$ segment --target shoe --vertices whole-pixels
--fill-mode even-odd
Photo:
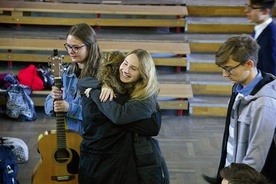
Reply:
[[[210,184],[217,184],[217,179],[215,177],[211,177],[204,175],[202,175],[203,179],[209,183]]]

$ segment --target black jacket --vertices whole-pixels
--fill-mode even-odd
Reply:
[[[140,120],[136,122],[120,125],[116,125],[105,116],[98,108],[91,98],[87,98],[83,93],[87,87],[92,87],[94,91],[101,86],[95,78],[87,77],[89,78],[80,79],[78,83],[78,88],[82,95],[83,121],[82,127],[84,131],[83,134],[83,140],[81,144],[81,151],[79,173],[79,183],[82,184],[118,184],[116,183],[124,184],[133,183],[131,184],[139,183],[133,148],[132,133],[135,132],[145,136],[153,136],[158,134],[161,126],[161,115],[159,110],[153,114],[151,118]],[[129,95],[117,95],[116,102],[123,104],[129,99]]]

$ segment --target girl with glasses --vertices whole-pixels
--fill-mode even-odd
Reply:
[[[65,119],[69,130],[78,131],[81,135],[82,131],[81,127],[82,115],[82,111],[81,98],[78,92],[77,87],[77,83],[80,78],[88,76],[96,76],[97,71],[100,63],[101,55],[101,51],[96,38],[96,34],[92,27],[85,23],[81,23],[75,25],[71,27],[66,36],[66,42],[64,45],[70,56],[72,61],[67,65],[65,70],[62,75],[62,84],[63,86],[61,90],[57,87],[53,86],[50,94],[46,98],[44,108],[46,114],[50,116],[54,116],[54,112],[65,112]],[[54,99],[58,99],[62,98],[63,100],[54,101]]]

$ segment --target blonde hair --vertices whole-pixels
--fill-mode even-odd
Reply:
[[[156,70],[154,62],[151,56],[146,50],[140,49],[135,49],[127,54],[127,56],[132,54],[136,55],[139,61],[139,65],[140,79],[132,85],[132,89],[128,87],[130,93],[131,99],[132,100],[144,100],[148,98],[153,95],[157,94],[158,90],[158,84]]]

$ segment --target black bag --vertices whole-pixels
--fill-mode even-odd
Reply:
[[[12,147],[3,145],[0,144],[0,184],[17,184],[19,183],[16,178],[18,171],[18,166],[16,163],[16,157],[13,151],[12,152]]]
[[[52,89],[52,87],[54,84],[54,77],[51,72],[51,69],[43,66],[42,65],[38,65],[38,67],[37,71],[39,76],[42,80],[44,84],[44,89]]]
[[[13,84],[7,89],[7,93],[6,114],[10,117],[16,119],[20,121],[32,121],[36,120],[36,114],[33,101],[32,100],[29,95],[31,94],[32,90],[30,87],[20,84]]]
[[[169,184],[169,175],[166,163],[161,153],[161,151],[157,140],[151,137],[142,136],[136,133],[133,133],[134,149],[135,157],[137,168],[137,170],[140,181],[141,184]]]

